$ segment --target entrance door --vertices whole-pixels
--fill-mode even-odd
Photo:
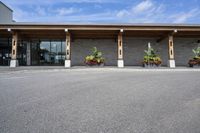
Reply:
[[[32,65],[38,65],[53,66],[57,66],[64,65],[65,55],[65,42],[61,40],[42,40],[41,38],[41,40],[33,42],[32,41],[31,52],[31,59]]]
[[[27,65],[26,61],[27,63],[27,56],[26,58],[27,54],[26,55],[27,47],[27,42],[22,40],[21,41],[20,39],[18,48],[17,53],[17,59],[19,63],[20,66],[25,66]]]
[[[0,66],[8,66],[10,64],[11,56],[11,48],[12,50],[11,41],[12,41],[11,38],[0,38]]]
[[[0,66],[8,66],[11,58],[10,54],[11,50],[10,49],[12,48],[6,47],[0,47]]]

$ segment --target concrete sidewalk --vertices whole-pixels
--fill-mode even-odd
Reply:
[[[143,71],[198,71],[196,72],[200,71],[200,68],[181,67],[171,68],[167,67],[151,68],[146,68],[139,66],[126,66],[123,68],[119,68],[116,66],[111,66],[97,67],[79,66],[74,66],[70,68],[66,68],[63,66],[22,66],[14,68],[11,68],[7,66],[0,66],[0,73],[14,72],[27,71],[37,71],[35,70],[42,71],[53,71],[51,70],[58,71],[66,71],[70,70],[77,71],[110,71]]]

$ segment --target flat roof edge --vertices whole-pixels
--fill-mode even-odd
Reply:
[[[153,26],[158,27],[200,27],[200,24],[175,24],[171,23],[173,24],[161,23],[47,23],[41,22],[43,23],[36,22],[38,23],[26,22],[14,22],[12,23],[0,23],[0,26],[116,26],[118,27],[123,26],[127,27],[125,26],[131,26],[136,27],[134,26],[143,27],[155,27]]]

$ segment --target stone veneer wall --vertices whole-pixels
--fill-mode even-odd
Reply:
[[[73,42],[72,41],[71,50],[72,54],[71,52],[72,65],[76,66],[83,65],[84,65],[84,59],[90,52],[92,48],[92,47],[96,46],[99,50],[103,52],[103,55],[106,60],[106,65],[109,66],[117,66],[117,41],[113,39],[78,39]],[[141,66],[141,61],[142,63],[144,53],[144,49],[147,49],[148,42],[150,42],[152,46],[162,59],[163,63],[162,64],[163,66],[167,66],[168,62],[168,38],[159,43],[155,43],[157,38],[143,38],[125,37],[123,38],[124,44],[124,60],[125,66]],[[195,41],[196,43],[198,39],[192,38],[174,38],[174,48],[176,64],[178,66],[186,66],[189,59],[193,56],[192,49],[197,47],[199,45],[194,43]]]
[[[148,42],[150,42],[152,47],[153,47],[157,54],[159,54],[163,62],[162,65],[166,66],[167,65],[168,57],[167,53],[168,55],[167,49],[168,51],[168,46],[167,42],[165,45],[165,39],[164,41],[160,43],[156,43],[156,38],[124,38],[124,60],[125,66],[141,66],[142,60],[143,62],[144,50],[148,48]]]
[[[76,39],[71,45],[71,57],[72,65],[76,66],[85,65],[84,62],[85,57],[91,53],[91,49],[94,47],[95,47],[103,53],[103,57],[105,58],[105,65],[108,66],[116,66],[117,64],[117,44],[116,40],[112,39]]]
[[[196,38],[174,38],[174,49],[175,55],[176,65],[179,66],[186,66],[188,64],[188,60],[192,58],[194,55],[192,51],[192,49],[196,48],[198,47],[197,40],[200,40],[200,39]],[[200,47],[200,44],[199,45]]]

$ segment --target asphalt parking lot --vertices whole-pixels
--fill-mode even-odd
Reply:
[[[154,71],[140,72],[128,70],[99,70],[95,69],[89,70],[76,70],[35,70],[3,72],[0,75],[0,133],[200,133],[200,72],[190,71]]]

